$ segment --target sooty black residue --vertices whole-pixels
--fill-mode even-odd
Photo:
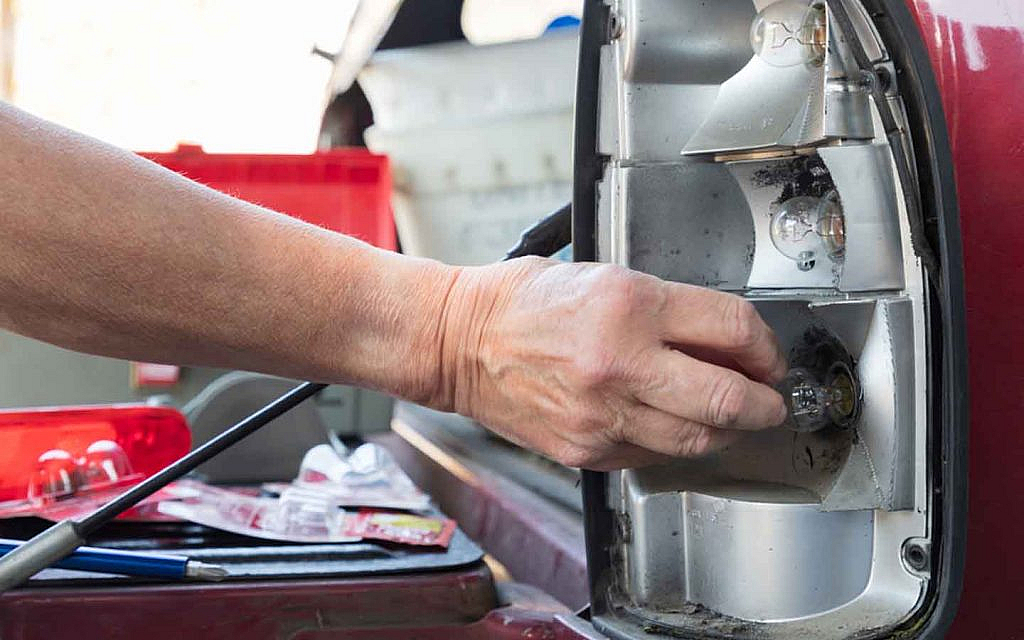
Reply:
[[[797,196],[806,196],[821,197],[835,188],[827,168],[819,156],[801,156],[785,161],[774,162],[754,173],[753,180],[754,185],[760,187],[781,186],[781,192],[775,202],[780,203]]]

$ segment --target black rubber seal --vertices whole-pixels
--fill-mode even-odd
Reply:
[[[574,179],[572,209],[573,257],[575,261],[597,261],[596,219],[597,213],[597,186],[603,174],[606,159],[598,153],[598,139],[600,50],[607,43],[608,33],[609,8],[599,0],[585,0],[579,38],[579,51],[574,116],[573,162]]]
[[[582,21],[580,27],[574,123],[573,158],[574,177],[572,215],[573,260],[578,261],[597,261],[597,186],[603,174],[606,160],[598,151],[598,139],[600,50],[608,40],[609,26],[609,7],[600,0],[584,0]],[[611,566],[608,556],[613,525],[612,513],[607,509],[607,474],[583,470],[581,483],[589,584],[591,595],[591,613],[596,616],[607,610],[603,598],[594,595],[604,592]]]

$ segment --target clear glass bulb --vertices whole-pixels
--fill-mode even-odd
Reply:
[[[35,504],[44,504],[73,495],[78,488],[79,480],[76,462],[69,452],[61,449],[54,449],[45,452],[38,457],[35,469],[29,479],[27,494],[28,499]]]
[[[114,441],[106,440],[100,440],[91,444],[87,449],[85,454],[79,461],[79,466],[85,483],[89,485],[99,485],[120,480],[132,474],[132,468],[128,457],[123,448]]]
[[[799,0],[780,0],[764,8],[755,18],[752,24],[750,35],[750,41],[755,53],[768,64],[778,67],[787,67],[805,64],[816,66],[822,63],[825,55],[826,27],[826,19],[824,7],[820,4],[810,5]]]
[[[770,226],[770,234],[773,243],[780,253],[797,262],[798,269],[810,270],[819,256],[825,255],[835,262],[841,261],[845,253],[845,221],[838,194],[834,189],[821,198],[810,196],[797,196],[782,203],[773,211]]]
[[[845,364],[836,362],[829,370],[823,382],[807,369],[796,367],[792,368],[777,388],[786,403],[789,415],[786,425],[790,430],[801,432],[813,432],[831,425],[846,427],[851,425],[859,412],[860,394],[853,374]]]

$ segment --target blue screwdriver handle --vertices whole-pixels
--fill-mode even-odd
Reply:
[[[186,577],[186,571],[189,560],[187,557],[152,553],[143,553],[87,547],[79,547],[73,553],[51,565],[57,568],[90,572],[118,574],[134,576],[173,579],[180,579]],[[22,544],[22,541],[0,538],[0,555],[5,555]]]

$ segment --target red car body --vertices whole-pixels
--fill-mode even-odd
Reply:
[[[1024,492],[1017,490],[1024,482],[1024,442],[1018,417],[1024,406],[1020,385],[1024,360],[1024,303],[1024,254],[1024,189],[1018,181],[1024,173],[1024,2],[1017,0],[965,1],[961,0],[915,0],[909,4],[919,24],[941,92],[954,162],[960,212],[965,268],[971,398],[969,506],[966,569],[960,605],[951,638],[1024,638],[1024,622],[1014,609],[1024,597],[1024,556],[1014,550],[1024,530]]]

